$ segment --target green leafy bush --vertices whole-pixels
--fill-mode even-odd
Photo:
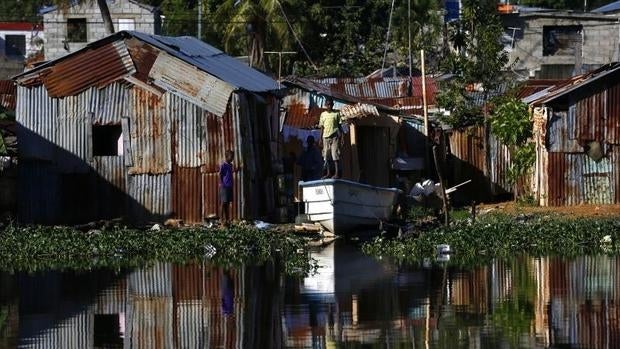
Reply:
[[[554,216],[541,216],[541,215],[514,217],[499,214],[485,216],[473,223],[462,221],[448,227],[439,227],[417,237],[410,236],[402,239],[391,239],[381,236],[363,246],[363,252],[378,257],[386,257],[402,262],[417,263],[426,258],[436,259],[436,245],[441,244],[448,244],[455,253],[450,262],[460,266],[476,266],[487,263],[494,258],[506,258],[523,252],[535,256],[552,255],[573,256],[585,254],[598,254],[603,253],[616,254],[620,253],[620,220],[616,218],[581,218],[577,219]]]
[[[68,227],[27,226],[23,227],[10,225],[0,233],[0,269],[12,271],[18,270],[29,271],[52,269],[73,269],[82,270],[100,267],[119,268],[141,266],[155,261],[184,262],[209,258],[216,264],[235,265],[251,262],[259,263],[274,258],[281,258],[289,272],[306,272],[310,267],[308,257],[304,250],[304,242],[301,238],[276,232],[258,230],[251,227],[234,227],[227,229],[209,229],[201,228],[179,229],[166,229],[158,231],[147,231],[115,227],[104,230],[93,230],[87,233]]]

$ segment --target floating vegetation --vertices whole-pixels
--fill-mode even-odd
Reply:
[[[437,245],[448,244],[453,252],[450,259],[450,264],[466,267],[472,267],[487,263],[494,258],[504,259],[523,253],[534,256],[553,255],[572,256],[598,254],[620,254],[620,218],[571,218],[556,216],[533,215],[517,217],[501,214],[483,216],[475,222],[460,221],[448,227],[439,227],[423,233],[419,236],[412,236],[390,239],[382,235],[363,245],[363,251],[372,256],[389,258],[399,262],[417,263],[427,259],[434,261],[443,256],[437,256]]]
[[[203,228],[144,230],[113,227],[85,232],[69,227],[28,226],[24,227],[10,225],[0,232],[0,270],[11,271],[34,271],[54,269],[88,270],[102,267],[116,269],[143,266],[156,261],[180,263],[207,259],[216,264],[234,266],[246,263],[260,263],[274,258],[282,261],[288,273],[304,273],[310,269],[309,258],[304,249],[304,240],[298,237],[268,230],[259,230],[252,227],[236,226],[225,229],[209,229]]]

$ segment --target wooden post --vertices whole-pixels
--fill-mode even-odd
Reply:
[[[422,88],[423,108],[424,124],[425,146],[425,168],[427,177],[430,177],[429,145],[429,130],[428,111],[426,91],[425,63],[425,57],[424,50],[421,50],[421,60]]]
[[[444,224],[447,226],[449,223],[449,216],[447,200],[447,196],[445,188],[445,183],[443,179],[442,173],[438,158],[437,150],[438,146],[433,146],[433,155],[434,161],[442,192],[442,197],[444,216]]]
[[[351,149],[351,179],[355,181],[360,181],[360,174],[359,157],[357,145],[357,126],[352,122],[349,126],[350,143]]]
[[[476,218],[476,202],[474,201],[473,200],[471,206],[472,222],[475,222]]]

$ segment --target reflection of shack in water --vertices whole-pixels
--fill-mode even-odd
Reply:
[[[272,306],[279,292],[266,292],[266,288],[273,288],[274,282],[268,283],[269,277],[262,272],[270,267],[254,268],[254,274],[261,274],[261,278],[246,275],[246,268],[228,270],[207,265],[174,266],[168,263],[162,263],[124,275],[116,275],[110,272],[99,272],[95,274],[50,273],[27,276],[6,277],[19,287],[19,317],[16,302],[10,303],[4,295],[0,298],[3,310],[6,304],[15,308],[13,325],[7,329],[14,334],[2,335],[0,343],[16,338],[13,342],[20,347],[55,348],[91,348],[96,347],[117,348],[201,348],[280,347],[281,331],[273,325],[278,324],[277,317],[267,318],[272,311],[275,315],[279,308]],[[2,289],[6,289],[13,283],[5,282]],[[252,295],[246,295],[246,288],[252,289]],[[260,329],[256,329],[257,324],[261,324]],[[272,270],[271,275],[279,274]],[[261,329],[268,329],[264,334]]]
[[[401,344],[410,347],[459,348],[520,347],[537,348],[562,346],[596,348],[620,348],[620,311],[616,304],[620,289],[617,257],[579,257],[574,259],[521,257],[507,262],[496,261],[487,266],[469,271],[399,267],[377,262],[350,246],[336,244],[313,254],[323,266],[318,274],[305,279],[289,278],[283,283],[283,275],[275,263],[228,270],[202,263],[180,266],[164,263],[126,273],[100,271],[88,273],[51,272],[28,275],[0,275],[0,347],[73,348],[315,348],[338,346]]]

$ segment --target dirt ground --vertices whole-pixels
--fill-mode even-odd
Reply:
[[[478,207],[479,212],[497,211],[515,214],[526,213],[549,213],[579,217],[602,217],[617,216],[620,220],[620,205],[584,205],[564,207],[537,207],[520,205],[513,202],[503,202],[505,203],[489,204],[483,204]]]

